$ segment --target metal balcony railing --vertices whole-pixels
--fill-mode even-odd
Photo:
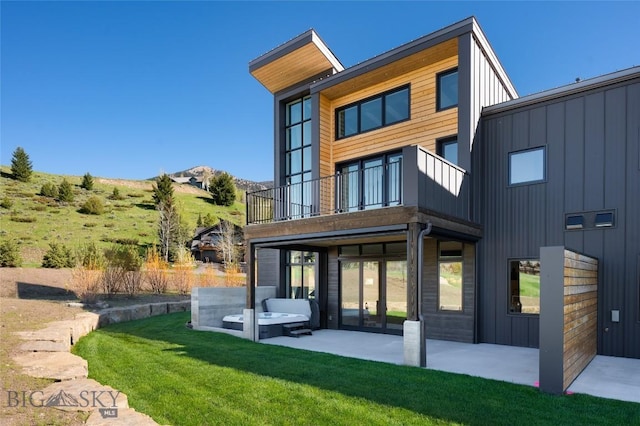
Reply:
[[[258,224],[297,219],[399,205],[402,203],[402,161],[392,162],[351,172],[337,174],[321,178],[253,192],[247,194],[247,224]]]

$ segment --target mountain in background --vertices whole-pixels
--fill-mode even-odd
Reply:
[[[208,166],[201,165],[190,168],[186,170],[170,173],[169,176],[174,178],[183,177],[194,177],[202,179],[207,176],[211,177],[223,173],[223,170],[216,170]],[[271,181],[256,182],[236,177],[232,175],[236,187],[245,191],[250,192],[273,188],[273,182]]]

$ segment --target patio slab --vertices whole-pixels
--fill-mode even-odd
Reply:
[[[539,359],[539,349],[489,344],[471,344],[427,339],[427,368],[532,386],[538,386]],[[282,346],[368,360],[399,364],[403,364],[403,337],[399,336],[339,330],[317,330],[310,336],[294,338],[284,336],[261,340],[260,343]],[[570,392],[590,394],[594,396],[640,403],[640,360],[624,358],[597,356],[569,388]]]

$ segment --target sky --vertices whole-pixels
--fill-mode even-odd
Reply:
[[[88,172],[97,177],[146,179],[164,172],[171,173],[204,164],[245,179],[260,181],[273,179],[273,96],[248,73],[248,62],[313,27],[346,68],[470,16],[475,16],[510,78],[521,96],[632,67],[640,64],[640,2],[431,2],[427,1],[397,2],[306,2],[129,1],[0,2],[0,164],[9,165],[16,146],[24,147],[36,171],[79,176]]]

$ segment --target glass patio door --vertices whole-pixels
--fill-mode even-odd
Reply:
[[[366,330],[380,330],[385,328],[386,318],[385,282],[381,269],[384,263],[375,259],[365,261],[341,261],[341,304],[340,309],[341,325],[350,328]]]

